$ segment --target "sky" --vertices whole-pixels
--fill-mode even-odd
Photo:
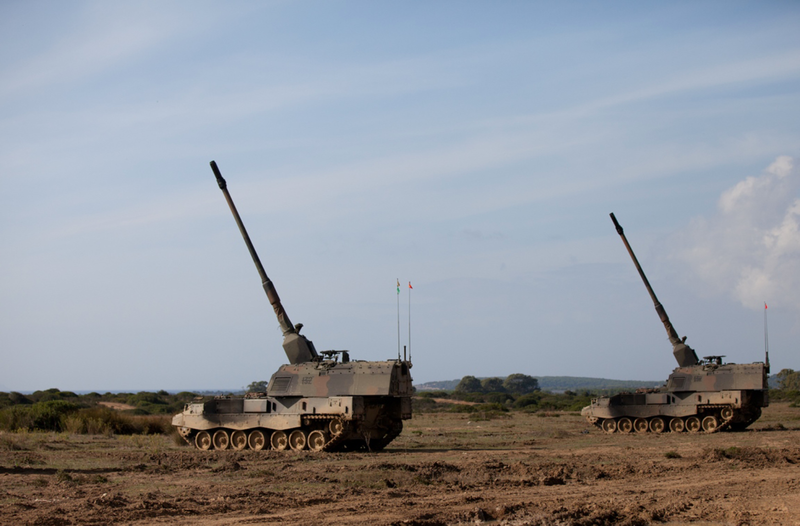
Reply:
[[[415,383],[479,376],[575,376],[662,381],[676,366],[664,327],[608,215],[614,212],[673,325],[700,356],[724,355],[733,363],[764,360],[766,309],[772,372],[800,367],[800,5],[796,2],[598,2],[137,1],[1,1],[0,9],[0,392],[45,389],[112,391],[236,389],[269,377],[285,360],[280,329],[208,161],[216,160],[262,261],[290,317],[320,349],[349,349],[353,359],[387,360],[410,345]]]

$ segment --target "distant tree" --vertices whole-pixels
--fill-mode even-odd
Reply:
[[[247,392],[265,392],[267,388],[268,381],[254,381],[247,386]]]
[[[776,376],[779,383],[779,389],[788,390],[800,391],[800,372],[796,372],[791,369],[782,369]]]
[[[473,376],[464,376],[458,384],[454,390],[458,393],[478,393],[482,391],[482,388],[480,380]]]
[[[8,394],[10,401],[14,404],[32,404],[33,402],[25,396],[20,393],[16,392],[12,392]]]
[[[500,378],[494,377],[486,378],[481,381],[481,388],[483,392],[488,393],[503,393],[506,391],[503,380]]]
[[[528,408],[529,410],[538,408],[539,403],[541,399],[541,393],[539,392],[522,395],[514,401],[514,407],[518,409]]]
[[[528,394],[539,390],[538,380],[536,378],[523,374],[516,373],[518,374],[512,374],[507,377],[504,382],[504,387],[507,392],[519,394]]]

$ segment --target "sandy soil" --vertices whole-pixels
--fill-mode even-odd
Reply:
[[[79,524],[189,524],[212,525],[255,524],[341,525],[354,524],[423,526],[483,523],[517,525],[693,524],[720,525],[800,524],[800,409],[774,404],[749,431],[739,433],[636,435],[606,435],[574,415],[551,413],[547,416],[515,414],[511,417],[478,422],[463,414],[427,414],[415,416],[398,439],[382,453],[344,453],[199,451],[182,447],[163,436],[105,437],[30,433],[0,435],[0,523],[9,524],[58,525]]]

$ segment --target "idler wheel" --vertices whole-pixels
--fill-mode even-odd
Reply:
[[[229,434],[224,430],[219,430],[214,433],[213,438],[213,444],[215,449],[220,450],[224,450],[228,448],[230,444]]]
[[[265,435],[262,431],[258,430],[252,430],[249,435],[247,440],[249,448],[255,451],[259,451],[263,449],[267,443]]]
[[[607,433],[613,433],[615,432],[617,427],[616,422],[614,419],[607,419],[602,422],[602,429]]]
[[[684,422],[682,418],[677,417],[671,419],[669,426],[671,432],[678,433],[685,431],[685,426]]]
[[[734,410],[730,407],[725,407],[720,411],[720,415],[723,421],[728,421],[732,419],[734,415]]]
[[[617,423],[617,427],[620,433],[631,433],[633,429],[633,424],[630,418],[624,417],[619,419]]]
[[[275,431],[272,435],[270,442],[273,450],[282,451],[286,449],[288,445],[288,438],[287,434],[283,431]]]
[[[210,434],[206,431],[200,431],[195,438],[195,444],[198,449],[203,450],[209,450],[212,445],[212,439]]]
[[[636,432],[640,433],[644,433],[648,431],[649,425],[645,418],[636,418],[633,425]]]
[[[334,419],[329,422],[329,427],[328,425],[329,430],[332,435],[338,435],[344,431],[344,422],[340,419]]]
[[[231,445],[233,449],[238,451],[242,450],[246,448],[248,443],[247,436],[245,432],[241,430],[237,430],[232,433],[230,437]]]
[[[690,416],[692,417],[687,418],[685,423],[686,425],[686,430],[692,433],[696,433],[700,431],[702,427],[701,422],[699,418],[695,416]]]
[[[313,430],[308,435],[308,448],[313,451],[321,451],[324,447],[327,441],[326,437],[324,432],[320,430]]]
[[[707,433],[712,433],[717,430],[718,425],[718,421],[716,417],[712,415],[703,418],[702,423],[702,429]]]
[[[299,451],[304,450],[307,444],[306,434],[301,430],[298,429],[291,432],[289,436],[289,444],[292,450]]]
[[[649,427],[650,431],[654,433],[662,433],[666,429],[666,425],[664,419],[660,417],[655,417],[650,420]]]

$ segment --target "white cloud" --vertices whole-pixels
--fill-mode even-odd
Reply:
[[[760,308],[763,302],[800,312],[800,169],[795,158],[783,156],[777,158],[761,175],[748,177],[722,193],[718,203],[718,213],[713,217],[695,219],[687,229],[677,234],[670,245],[679,247],[675,257],[690,268],[693,278],[710,287],[714,293],[728,294],[748,308]]]

